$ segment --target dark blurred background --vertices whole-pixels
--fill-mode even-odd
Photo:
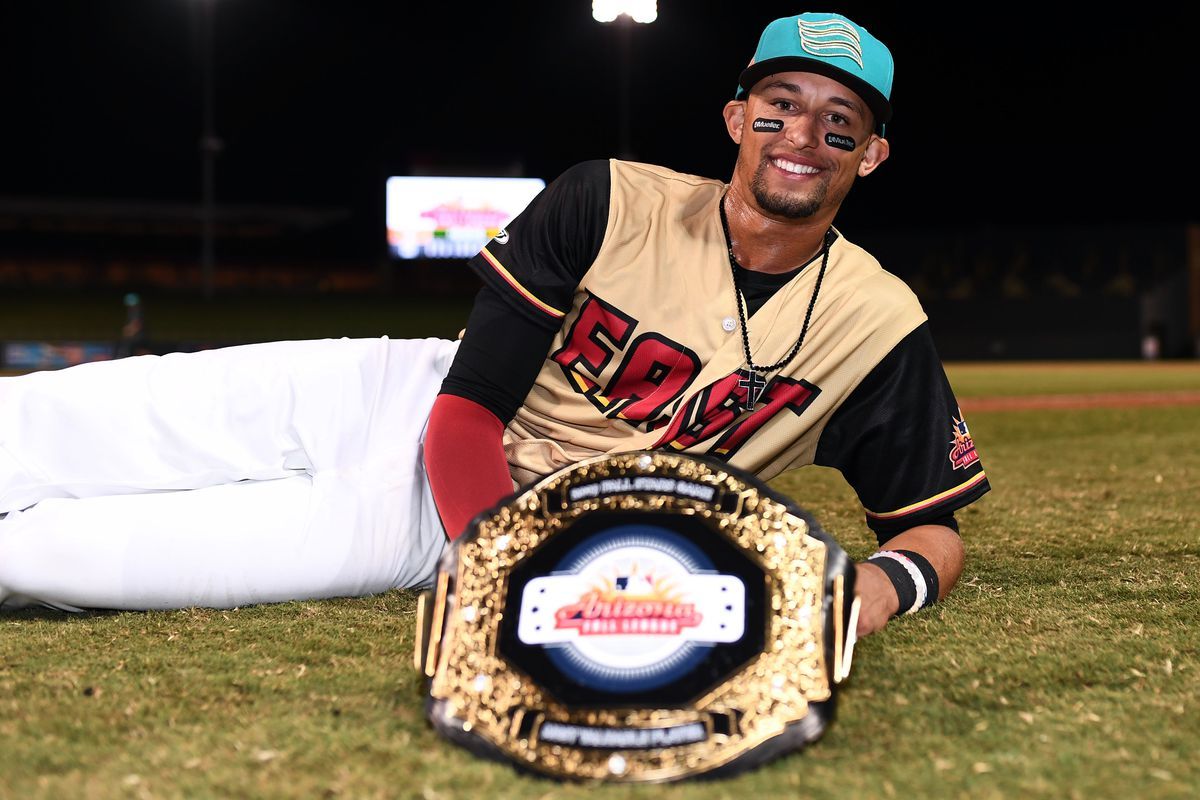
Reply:
[[[806,9],[845,12],[889,45],[897,63],[889,163],[853,191],[837,224],[915,289],[928,311],[946,359],[1193,358],[1200,333],[1200,221],[1193,154],[1194,13],[1181,9],[1064,10],[985,4],[834,3],[660,1],[656,22],[601,24],[592,19],[590,0],[497,3],[362,3],[309,0],[43,0],[5,3],[0,13],[0,52],[5,80],[0,130],[0,338],[12,368],[20,358],[83,360],[116,354],[309,336],[455,335],[477,284],[461,262],[395,260],[385,239],[384,186],[389,175],[555,176],[579,160],[620,156],[727,179],[736,153],[719,116],[765,24]]]

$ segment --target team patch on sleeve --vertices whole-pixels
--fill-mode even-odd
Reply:
[[[960,409],[958,417],[952,417],[952,438],[949,443],[951,447],[949,454],[949,459],[954,470],[963,469],[970,466],[979,460],[973,440]]]
[[[542,301],[522,285],[516,279],[485,246],[479,253],[498,275],[522,297],[540,311],[555,319],[561,319],[565,317],[565,312],[559,310]]]

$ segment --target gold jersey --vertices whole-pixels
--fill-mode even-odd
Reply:
[[[839,234],[829,247],[827,266],[801,349],[784,367],[769,374],[756,402],[750,405],[737,301],[719,209],[727,184],[651,165],[614,160],[609,161],[607,219],[594,259],[566,277],[545,254],[550,246],[514,248],[516,237],[546,237],[518,219],[472,261],[479,274],[538,316],[559,326],[535,382],[504,434],[504,447],[515,483],[521,485],[579,460],[604,453],[659,448],[717,457],[768,480],[784,471],[814,463],[821,437],[834,414],[893,349],[927,320],[918,300],[903,281],[883,269],[874,257]],[[783,361],[797,342],[821,268],[818,256],[772,295],[747,321],[752,358],[757,365]],[[916,487],[877,493],[886,507],[870,508],[871,491],[855,485],[871,517],[886,518],[937,506],[958,507],[987,491],[986,478],[976,460],[948,466]],[[936,450],[953,439],[957,406],[949,395],[943,430],[934,432],[924,463],[941,457]]]

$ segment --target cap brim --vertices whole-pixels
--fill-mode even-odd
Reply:
[[[786,56],[766,60],[751,65],[742,72],[738,82],[740,87],[735,99],[744,99],[752,88],[760,81],[769,75],[782,72],[795,71],[819,74],[837,81],[846,86],[859,95],[871,110],[875,118],[875,127],[879,129],[890,120],[892,113],[891,104],[883,94],[865,81],[850,73],[828,64],[822,61],[793,56]]]

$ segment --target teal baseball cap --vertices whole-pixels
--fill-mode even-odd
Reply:
[[[881,130],[892,114],[891,100],[894,68],[892,54],[885,45],[861,26],[844,16],[832,13],[804,13],[775,20],[764,29],[751,62],[741,74],[735,99],[744,99],[756,83],[769,74],[790,71],[812,72],[839,81],[858,94],[874,113],[877,128]]]

